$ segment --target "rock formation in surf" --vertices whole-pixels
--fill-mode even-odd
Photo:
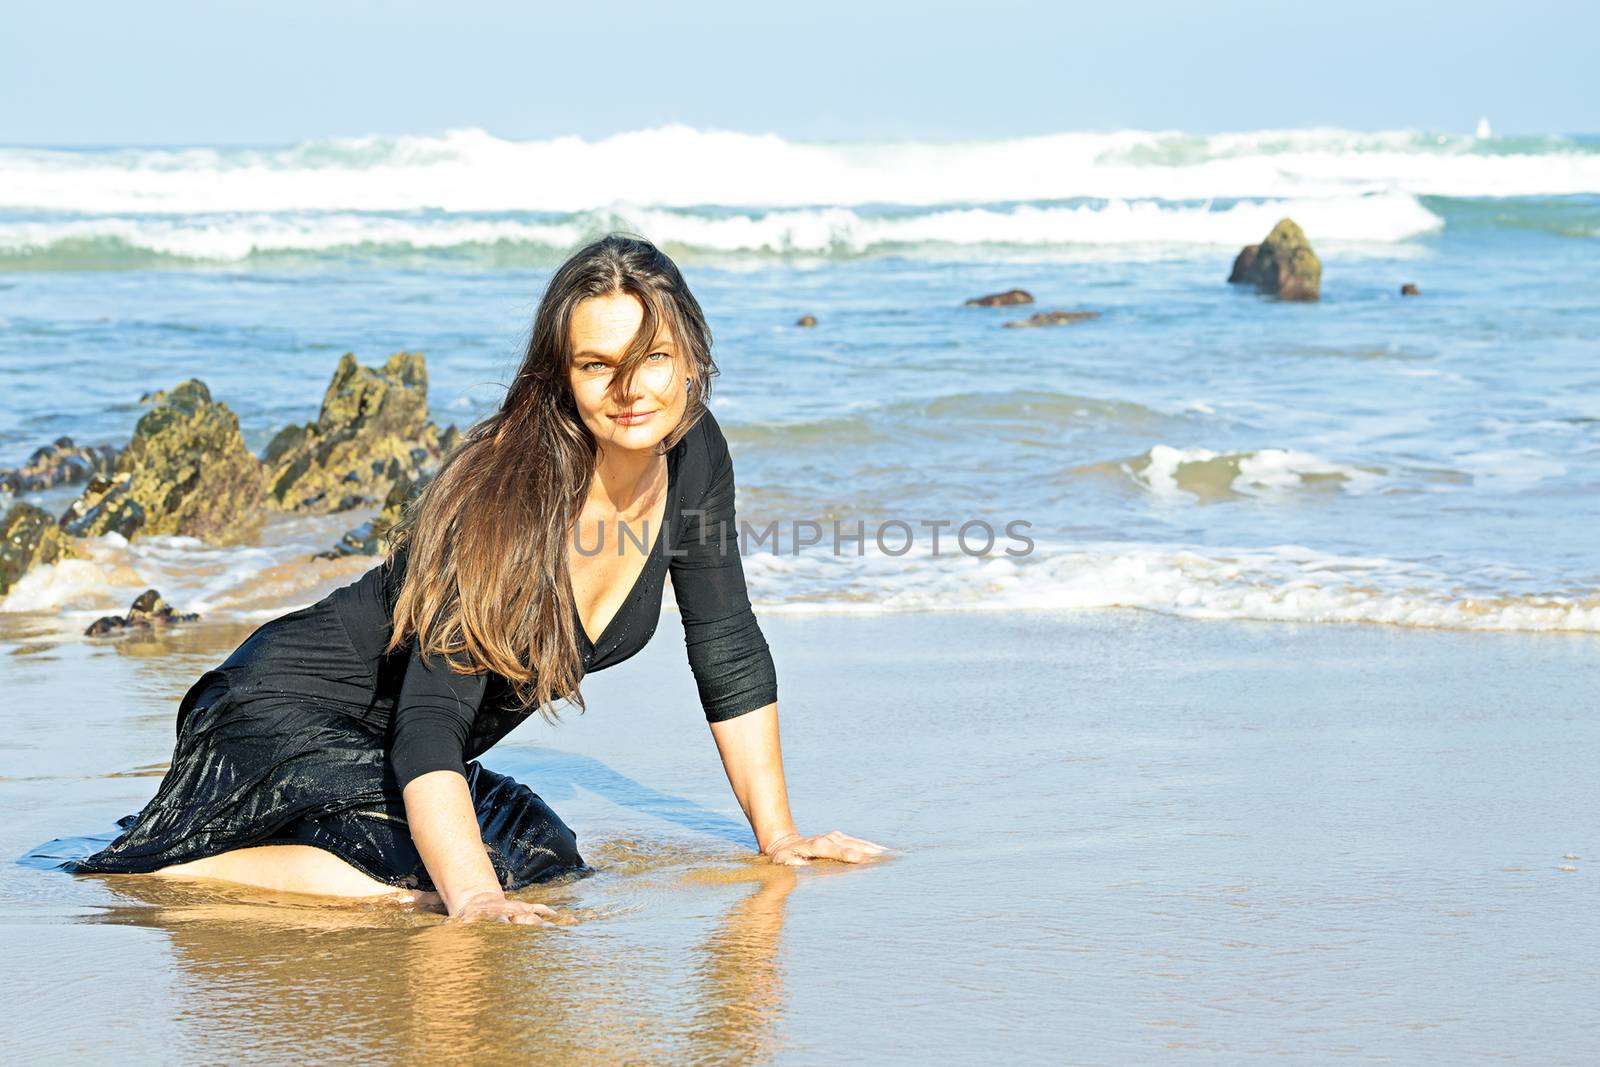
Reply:
[[[422,353],[400,352],[391,356],[381,369],[361,366],[349,352],[340,359],[315,422],[285,427],[276,434],[264,453],[268,505],[292,513],[329,513],[379,504],[401,480],[415,480],[434,466],[459,438],[454,426],[443,431],[428,420],[426,367]]]
[[[442,429],[427,419],[425,364],[421,353],[400,352],[379,369],[359,366],[351,353],[340,359],[315,423],[286,427],[273,438],[262,461],[245,447],[236,415],[198,380],[144,394],[140,402],[150,405],[125,450],[106,445],[82,449],[66,437],[36,451],[24,466],[0,472],[0,491],[33,491],[86,480],[88,484],[58,520],[34,504],[18,503],[6,514],[0,554],[0,597],[30,568],[77,555],[76,540],[114,532],[126,538],[163,534],[194,536],[214,545],[250,541],[259,532],[267,507],[298,513],[329,513],[361,506],[383,506],[379,515],[350,531],[330,555],[381,554],[387,550],[387,532],[461,437],[455,426]]]
[[[1247,245],[1237,256],[1228,280],[1230,284],[1252,284],[1258,291],[1291,301],[1314,301],[1320,298],[1321,265],[1300,227],[1289,218],[1283,218],[1260,245]]]
[[[0,522],[0,581],[0,597],[5,596],[22,576],[35,565],[50,564],[76,555],[71,538],[64,534],[51,514],[33,504],[20,502],[12,505]]]
[[[82,495],[63,513],[59,524],[68,533],[81,538],[114,532],[130,538],[142,535],[171,534],[193,536],[214,544],[234,543],[252,537],[259,528],[262,495],[260,463],[244,444],[236,416],[224,403],[213,401],[205,383],[192,379],[167,392],[140,418],[131,441],[108,476],[92,478]]]

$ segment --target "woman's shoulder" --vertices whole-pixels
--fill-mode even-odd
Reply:
[[[709,482],[712,474],[729,461],[729,451],[727,442],[719,423],[710,408],[705,408],[695,423],[677,446],[685,472],[693,479]]]

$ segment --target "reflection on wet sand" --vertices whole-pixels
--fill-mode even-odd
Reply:
[[[203,886],[130,876],[100,878],[117,900],[90,921],[161,931],[186,988],[179,1021],[195,1053],[228,1060],[293,1058],[479,1062],[521,1056],[541,1062],[632,1063],[760,1063],[781,1045],[784,996],[779,959],[785,904],[800,875],[750,858],[709,866],[704,849],[656,848],[629,857],[624,849],[600,845],[595,852],[624,859],[625,875],[607,862],[590,878],[542,886],[517,894],[579,917],[575,927],[544,927],[448,923],[426,910],[378,903],[333,903],[212,884]],[[710,894],[719,898],[735,883],[751,883],[706,933],[686,945],[662,940],[659,915],[635,921],[637,910],[667,910]],[[590,905],[589,898],[622,897],[628,906]]]
[[[709,1062],[751,1063],[764,1061],[775,1049],[775,1021],[781,1018],[784,1001],[780,957],[784,905],[798,878],[794,868],[765,866],[749,869],[759,873],[756,889],[730,908],[706,943],[706,948],[693,968],[700,989],[689,1044]]]

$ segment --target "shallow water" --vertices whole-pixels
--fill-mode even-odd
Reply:
[[[485,761],[531,785],[573,826],[595,876],[526,893],[581,918],[570,929],[459,927],[395,906],[322,907],[244,891],[0,866],[9,950],[0,961],[15,1048],[26,1055],[117,1054],[163,1060],[524,1057],[602,1062],[1125,1062],[1171,1056],[1227,1063],[1262,1055],[1292,1062],[1591,1062],[1600,1046],[1600,928],[1593,922],[1599,675],[1588,637],[1183,621],[1135,612],[1016,616],[913,613],[865,618],[774,618],[765,624],[780,668],[786,761],[797,816],[808,833],[838,828],[903,850],[872,866],[778,870],[754,861],[749,833],[725,784],[672,624],[635,660],[586,683],[591,710],[554,729],[527,724]],[[150,795],[170,749],[173,713],[185,684],[241,633],[203,625],[169,645],[30,644],[9,621],[0,635],[8,682],[0,766],[0,851],[14,857],[53,837],[102,832]]]

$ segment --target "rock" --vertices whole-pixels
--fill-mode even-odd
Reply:
[[[1255,284],[1255,266],[1260,247],[1257,243],[1245,246],[1235,259],[1228,281],[1231,284]]]
[[[1416,283],[1403,283],[1400,289],[1400,295],[1405,297],[1420,296],[1420,291]]]
[[[803,327],[808,328],[817,326],[817,320],[813,315],[805,314],[794,324],[798,327]]]
[[[22,576],[35,565],[45,565],[77,556],[71,540],[61,531],[54,517],[41,508],[29,503],[16,503],[8,510],[0,524],[0,583],[0,597],[5,596]]]
[[[434,474],[430,471],[413,480],[404,476],[396,482],[386,498],[381,513],[372,519],[349,530],[331,550],[319,554],[312,558],[334,559],[354,555],[385,555],[388,550],[387,534],[402,515],[405,507],[412,502],[432,479]]]
[[[966,300],[963,306],[998,307],[1030,304],[1034,302],[1034,298],[1031,293],[1021,289],[1013,289],[1002,292],[986,295]]]
[[[1321,263],[1311,248],[1301,228],[1290,219],[1284,217],[1259,246],[1246,246],[1236,259],[1229,281],[1235,284],[1253,284],[1258,291],[1274,295],[1283,300],[1298,301],[1314,301],[1320,298]]]
[[[63,530],[82,538],[114,531],[125,536],[168,534],[193,536],[214,544],[234,543],[252,536],[260,524],[261,465],[245,446],[236,416],[225,404],[213,401],[203,381],[190,379],[168,392],[140,418],[132,439],[109,476],[93,478],[86,489],[59,520]]]
[[[71,438],[63,436],[51,444],[37,449],[21,467],[0,470],[0,490],[15,493],[43,490],[60,485],[87,482],[91,477],[108,475],[114,470],[119,454],[118,449],[110,445],[84,447],[75,445]]]
[[[1027,319],[1008,321],[1003,324],[1006,328],[1023,328],[1070,324],[1091,320],[1099,317],[1101,313],[1097,311],[1077,311],[1071,312],[1056,310],[1055,311],[1035,313]]]
[[[194,613],[179,613],[166,603],[156,589],[148,589],[135,599],[126,616],[108,616],[100,618],[85,630],[85,635],[91,637],[120,636],[132,631],[147,632],[159,627],[195,621],[200,617]]]
[[[142,503],[131,495],[132,473],[123,473],[112,477],[92,479],[87,487],[62,515],[59,522],[62,529],[79,536],[92,536],[113,532],[130,539],[139,535],[146,525],[147,515]]]
[[[428,420],[426,366],[421,353],[400,352],[390,357],[381,370],[358,365],[353,354],[343,355],[327,390],[317,422],[286,427],[274,437],[264,453],[269,506],[293,513],[331,513],[379,503],[403,479],[416,480],[453,446],[454,427],[444,432]]]

